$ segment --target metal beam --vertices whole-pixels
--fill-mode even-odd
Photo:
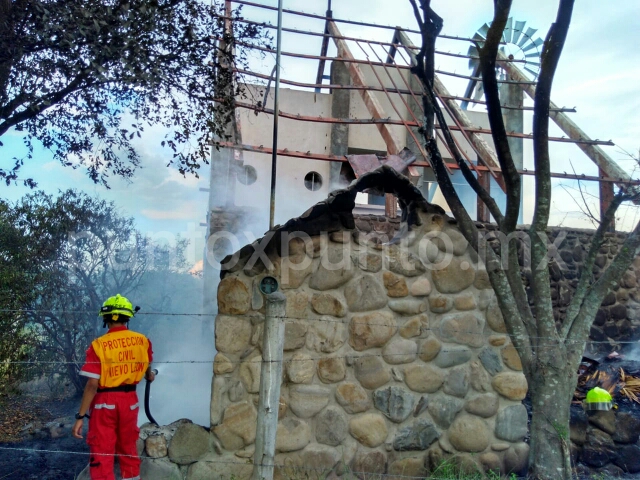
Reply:
[[[348,60],[335,57],[323,56],[282,51],[282,55],[294,58],[299,58],[315,60],[325,59],[326,60],[339,60],[346,61]],[[271,53],[276,53],[273,48],[264,47],[237,40],[235,43],[236,46],[240,46],[259,51]],[[439,70],[435,70],[435,72],[443,75],[452,76],[458,78],[482,80],[481,78]],[[508,80],[498,80],[497,83],[514,83],[535,84],[537,83],[528,80],[524,82],[519,82]],[[354,58],[348,62],[367,64],[367,61]],[[399,68],[408,70],[412,67],[404,65],[398,65]],[[373,64],[377,66],[384,66],[384,63],[374,62]]]
[[[625,171],[610,157],[599,147],[593,143],[587,134],[578,127],[578,125],[562,112],[552,111],[549,115],[552,120],[559,126],[568,137],[575,141],[578,146],[608,177],[621,180],[619,186],[623,187],[629,184],[631,176]],[[499,52],[498,55],[498,64],[507,71],[508,74],[517,81],[523,80],[527,79],[526,75],[510,62],[507,62],[505,57]],[[527,95],[533,99],[535,98],[535,86],[531,85],[521,84],[521,87]],[[558,107],[552,102],[550,102],[550,108],[555,109]]]
[[[313,88],[317,91],[324,90],[344,89],[345,90],[366,90],[383,92],[384,88],[373,86],[363,86],[330,84],[301,82],[284,79],[280,79],[281,83],[306,88]],[[234,68],[234,72],[244,75],[268,80],[272,78],[272,75],[263,74],[242,69]],[[482,105],[486,105],[486,101],[476,100],[472,98],[450,95],[451,96],[441,95],[442,98],[465,101],[471,103]],[[396,93],[406,95],[420,95],[419,91],[399,88],[387,88],[388,93]],[[526,106],[516,106],[502,105],[503,109],[527,110],[532,111],[534,107]],[[576,108],[562,107],[557,109],[551,109],[554,111],[558,111],[576,113]],[[394,68],[400,69],[402,66],[394,64]],[[333,61],[340,61],[338,58]]]
[[[444,98],[452,96],[436,75],[434,78],[434,90],[440,96],[442,96],[453,118],[459,123],[462,128],[468,131],[468,128],[473,128],[472,123],[460,107],[456,101]],[[478,155],[480,160],[490,168],[496,169],[500,168],[496,154],[482,137],[477,133],[469,131],[468,140]],[[415,54],[413,50],[415,47],[406,33],[402,31],[398,31],[398,38],[410,57],[414,65],[417,63]]]
[[[321,46],[320,57],[326,57],[328,49],[329,37],[327,36],[328,32],[327,26],[328,20],[325,24],[324,34]],[[318,70],[316,80],[316,84],[323,84],[323,77],[325,68],[325,64],[326,60],[324,58],[319,60]],[[326,14],[328,18],[332,17],[332,10],[327,10]],[[315,91],[320,94],[321,87],[316,87]]]
[[[329,155],[291,150],[286,148],[277,150],[277,155],[296,158],[303,158],[313,160],[337,162],[348,162],[346,156]],[[640,180],[632,180],[622,182],[617,178],[591,176],[579,174],[572,174],[556,172],[551,172],[551,178],[557,178],[586,181],[621,183],[628,185],[640,186]],[[215,144],[219,147],[246,151],[265,154],[271,154],[273,150],[269,147],[241,144],[235,144],[231,142],[219,142]],[[526,169],[516,171],[520,174],[534,176],[536,171]],[[431,167],[427,162],[416,161],[411,165],[418,167]],[[475,167],[482,172],[489,172],[488,168],[482,164]],[[448,167],[454,170],[459,168],[457,164],[453,163],[447,163]]]
[[[340,124],[375,125],[406,125],[410,127],[419,127],[422,125],[414,121],[395,120],[388,117],[384,118],[355,119],[349,118],[339,118],[315,116],[308,116],[279,111],[279,116],[293,120],[320,123]],[[549,141],[565,143],[575,143],[588,142],[593,144],[608,145],[612,145],[614,143],[596,140],[574,140],[563,137],[549,137]],[[258,108],[257,105],[244,102],[236,101],[234,106],[251,110],[258,113],[274,114],[273,109],[262,107]],[[468,133],[491,134],[491,130],[477,127],[464,127],[450,124],[449,129],[455,131],[460,131]],[[531,134],[527,134],[514,132],[509,132],[506,135],[510,137],[530,139],[534,138]],[[436,125],[435,129],[440,129],[440,125]]]

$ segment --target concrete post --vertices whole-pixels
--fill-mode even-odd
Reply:
[[[330,153],[334,155],[348,155],[348,142],[349,128],[348,124],[343,124],[333,123],[331,126],[331,136]],[[332,96],[331,116],[334,118],[349,118],[350,102],[350,90],[340,89],[332,89]],[[349,71],[344,62],[338,61],[333,61],[331,65],[331,71],[330,78],[331,84],[340,85],[350,85],[350,76]],[[330,171],[329,188],[332,190],[339,188],[340,171],[342,166],[342,162],[331,162]]]
[[[266,295],[265,326],[263,336],[263,361],[261,367],[260,385],[254,460],[254,466],[252,480],[273,480],[273,474],[279,404],[283,367],[284,321],[286,306],[286,296],[279,291]]]
[[[501,84],[500,91],[501,104],[505,106],[522,107],[524,99],[524,93],[519,84]],[[524,114],[523,110],[506,108],[502,110],[507,132],[512,132],[523,133],[524,121]],[[523,139],[515,137],[508,137],[508,141],[515,166],[518,170],[523,170],[524,165],[523,160]],[[524,195],[521,195],[521,201],[518,222],[520,224],[524,223],[523,214]],[[510,76],[508,80],[513,80]]]

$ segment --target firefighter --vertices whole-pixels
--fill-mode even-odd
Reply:
[[[114,459],[117,454],[123,480],[135,480],[140,478],[140,459],[137,452],[136,443],[139,435],[138,420],[139,405],[135,387],[143,377],[149,382],[153,382],[155,375],[151,368],[152,352],[151,342],[143,335],[128,329],[128,322],[140,308],[134,308],[127,298],[118,294],[105,300],[99,314],[103,319],[103,327],[110,327],[107,333],[93,341],[86,353],[86,361],[79,373],[88,379],[72,431],[74,437],[82,439],[83,418],[90,418],[87,439],[90,450],[89,472],[92,480],[114,480]]]

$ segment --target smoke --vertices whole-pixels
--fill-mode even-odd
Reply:
[[[151,386],[150,412],[159,424],[166,425],[182,418],[187,418],[200,425],[208,426],[211,391],[212,363],[215,354],[212,317],[202,315],[203,280],[186,273],[157,273],[146,275],[144,288],[130,298],[142,308],[131,324],[131,328],[148,336],[152,343],[154,353],[153,366],[159,372]],[[149,421],[142,407],[139,416],[139,424]],[[140,387],[138,392],[142,406],[144,390]]]

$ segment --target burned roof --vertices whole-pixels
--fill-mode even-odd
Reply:
[[[221,279],[227,274],[242,269],[248,260],[255,252],[258,247],[264,251],[266,255],[281,254],[279,242],[280,234],[299,232],[311,236],[345,230],[352,230],[356,228],[353,213],[356,195],[365,190],[381,194],[388,193],[396,195],[401,209],[401,228],[398,235],[403,235],[415,225],[421,225],[421,220],[417,212],[445,214],[444,209],[427,201],[418,188],[413,185],[408,178],[389,166],[383,165],[378,168],[362,175],[346,188],[333,191],[329,194],[328,198],[312,206],[299,217],[291,219],[283,225],[277,225],[260,239],[243,247],[239,251],[224,258],[221,263]]]

